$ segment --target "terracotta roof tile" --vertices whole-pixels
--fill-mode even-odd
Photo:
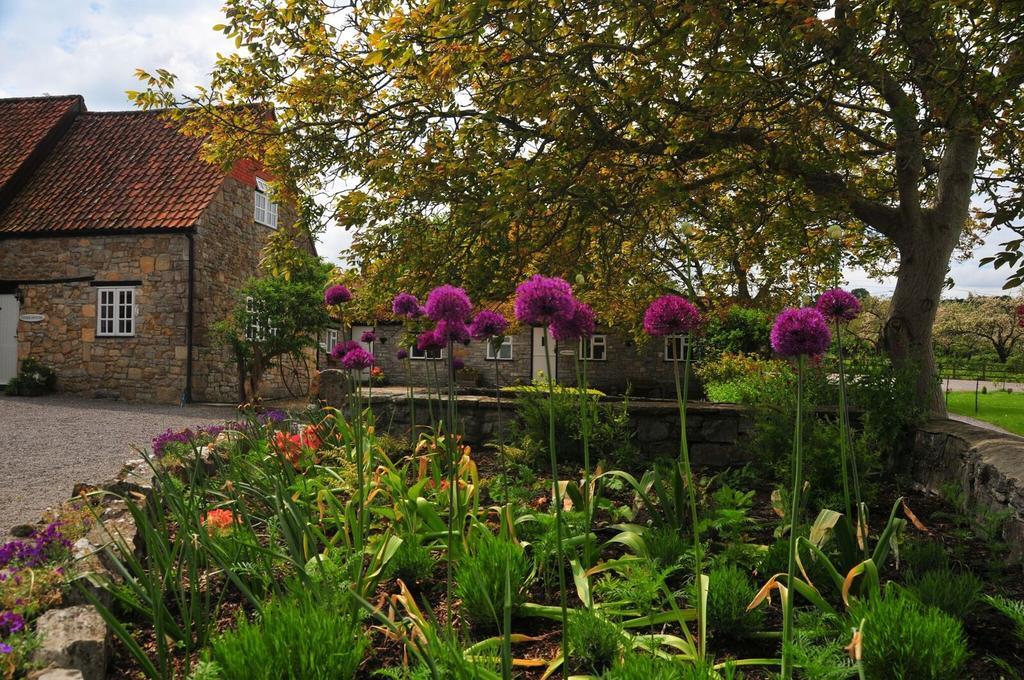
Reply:
[[[40,97],[0,99],[0,187],[3,187],[29,158],[30,154],[38,147],[45,137],[72,108],[81,105],[82,99],[79,95],[69,95],[56,97]]]
[[[157,112],[111,112],[107,113],[79,113],[68,131],[6,208],[0,212],[0,233],[75,232],[150,229],[183,229],[193,226],[209,204],[224,178],[224,173],[199,158],[200,140],[182,135]]]

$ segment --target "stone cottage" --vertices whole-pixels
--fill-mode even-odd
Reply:
[[[270,201],[267,182],[272,179],[252,162],[240,162],[227,174],[199,158],[200,140],[182,135],[157,112],[89,112],[81,96],[0,99],[0,386],[16,374],[20,361],[32,357],[56,369],[59,391],[153,402],[235,401],[238,375],[230,352],[212,338],[211,325],[229,314],[240,286],[258,272],[259,253],[270,233],[295,221],[295,211]],[[282,393],[284,379],[269,374],[264,396]]]

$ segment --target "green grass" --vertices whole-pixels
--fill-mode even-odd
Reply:
[[[990,391],[986,394],[978,393],[978,413],[974,411],[975,399],[975,392],[951,392],[947,394],[947,400],[948,410],[952,413],[976,418],[989,422],[1014,433],[1024,435],[1024,392]]]

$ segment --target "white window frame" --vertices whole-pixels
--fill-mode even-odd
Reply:
[[[137,317],[137,301],[136,286],[105,286],[97,287],[96,308],[96,337],[130,337],[135,336]],[[104,329],[105,321],[110,323],[110,331]],[[110,302],[104,302],[104,296],[110,294]]]
[[[254,210],[254,218],[257,223],[276,229],[278,225],[278,204],[270,200],[269,195],[269,185],[263,180],[257,177],[256,184]]]
[[[249,323],[245,332],[246,340],[250,342],[260,342],[265,341],[268,335],[273,336],[277,335],[278,329],[274,327],[264,328],[260,321],[259,316],[255,313],[259,310],[255,310],[254,299],[252,296],[246,296],[246,310],[249,317]],[[269,315],[263,315],[269,319]]]
[[[338,329],[328,328],[325,334],[325,343],[324,347],[328,354],[339,341],[340,333]]]
[[[580,338],[578,348],[578,356],[580,360],[587,361],[606,361],[608,354],[607,334],[596,334],[588,338]],[[601,358],[594,358],[594,346],[600,346],[603,350]]]
[[[418,360],[422,361],[427,360],[442,360],[446,358],[446,350],[442,348],[425,351],[421,350],[414,346],[409,348],[409,358],[413,360]]]
[[[690,343],[690,334],[678,334],[664,337],[663,354],[663,361],[668,362],[680,362],[685,360],[685,352],[686,348]],[[677,344],[679,348],[679,356],[674,356],[674,351]]]
[[[490,338],[485,341],[486,347],[485,360],[508,361],[512,361],[514,357],[513,352],[513,339],[511,335],[508,335],[503,338],[502,342],[499,346],[497,356],[495,356],[494,349],[494,344]]]

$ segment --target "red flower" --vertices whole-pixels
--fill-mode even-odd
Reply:
[[[223,509],[210,510],[202,519],[202,523],[211,535],[223,535],[230,532],[237,522],[236,518],[231,510]]]

